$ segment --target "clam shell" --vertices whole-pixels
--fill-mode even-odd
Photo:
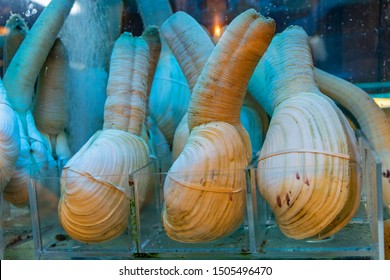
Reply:
[[[248,161],[246,155],[247,149],[244,142],[234,126],[223,122],[213,122],[193,128],[183,151],[171,167],[164,184],[164,196],[165,204],[162,214],[164,229],[171,238],[183,242],[204,242],[214,240],[234,232],[242,223],[244,218],[246,185],[245,171]]]
[[[240,118],[242,125],[247,133],[248,133],[252,150],[252,154],[256,155],[259,151],[262,145],[263,139],[263,133],[262,122],[260,117],[256,110],[248,106],[242,106],[240,114]],[[189,135],[188,118],[188,114],[186,113],[177,128],[174,136],[172,150],[172,158],[174,162],[177,158],[183,150]]]
[[[129,181],[129,174],[147,164],[149,160],[149,148],[142,138],[123,131],[112,129],[107,129],[98,132],[83,146],[81,150],[72,157],[63,169],[61,177],[61,197],[59,205],[59,217],[61,225],[71,237],[79,241],[95,243],[107,241],[115,238],[124,232],[128,226],[130,198],[130,184],[134,183]],[[136,183],[139,188],[139,196],[142,200],[147,192],[141,188],[147,186],[149,182],[141,181]],[[148,176],[140,176],[146,180]]]
[[[157,66],[149,98],[149,111],[150,115],[155,121],[167,140],[168,144],[172,144],[175,131],[187,110],[191,92],[186,79],[179,66],[173,54],[169,51],[167,46],[163,43],[163,48]]]
[[[259,158],[257,173],[258,186],[261,193],[272,209],[279,227],[286,236],[297,239],[307,238],[319,235],[340,213],[348,202],[352,188],[356,188],[351,182],[351,178],[354,174],[351,169],[351,160],[347,137],[338,117],[331,104],[321,96],[307,93],[291,97],[280,103],[275,110]],[[361,196],[355,193],[355,200]]]
[[[19,154],[20,148],[20,138],[19,133],[18,122],[14,112],[7,99],[6,98],[4,88],[0,81],[0,191],[3,191],[5,187],[8,183],[12,175]]]

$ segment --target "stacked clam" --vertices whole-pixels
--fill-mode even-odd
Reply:
[[[193,88],[188,111],[188,120],[189,136],[182,151],[173,164],[169,171],[164,184],[164,206],[162,214],[162,218],[165,231],[172,239],[184,242],[204,242],[214,240],[234,232],[243,223],[245,204],[245,191],[246,183],[244,170],[251,159],[252,153],[249,137],[240,120],[240,111],[248,82],[258,61],[266,49],[274,33],[275,25],[273,20],[263,17],[252,9],[239,15],[232,21],[207,60]],[[180,22],[180,17],[175,17],[168,24],[172,24],[174,34],[180,34],[180,28],[187,24],[186,19]]]
[[[354,134],[345,117],[331,100],[321,93],[314,82],[313,68],[307,34],[300,27],[292,26],[274,37],[267,51],[261,60],[250,83],[249,88],[256,92],[256,83],[261,82],[267,93],[257,97],[272,113],[271,121],[258,159],[257,178],[259,189],[275,215],[278,226],[285,235],[295,239],[328,237],[347,224],[356,212],[359,204],[361,183],[360,159]]]
[[[140,199],[147,194],[148,190],[141,188],[149,185],[147,176],[140,176],[145,181],[129,182],[129,174],[134,171],[146,165],[149,161],[149,149],[147,144],[141,136],[141,132],[145,122],[147,81],[149,58],[149,49],[145,40],[140,37],[134,37],[129,33],[123,33],[116,41],[112,54],[110,64],[110,74],[107,89],[107,99],[105,105],[103,130],[96,132],[82,148],[71,158],[63,169],[61,177],[61,197],[59,205],[59,220],[65,230],[73,239],[92,243],[108,241],[117,237],[125,231],[128,225],[130,206],[130,188],[133,183],[139,186]]]

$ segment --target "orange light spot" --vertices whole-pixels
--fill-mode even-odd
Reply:
[[[10,31],[8,27],[2,26],[0,26],[0,36],[4,36],[8,35]]]
[[[215,24],[214,31],[214,37],[219,38],[221,35],[221,27],[217,24],[216,26]]]

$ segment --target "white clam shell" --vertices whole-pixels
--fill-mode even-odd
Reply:
[[[174,163],[168,173],[164,186],[164,193],[165,205],[162,214],[165,232],[173,239],[183,242],[202,242],[214,240],[231,233],[241,225],[244,219],[246,184],[245,171],[248,161],[246,154],[247,149],[240,135],[234,126],[223,122],[213,122],[193,128],[183,151]]]
[[[61,177],[61,198],[59,206],[59,216],[61,224],[70,236],[75,239],[86,242],[101,242],[113,239],[122,234],[127,227],[129,214],[130,196],[129,174],[147,164],[149,160],[149,151],[147,145],[142,138],[123,131],[112,129],[106,129],[96,133],[68,162],[64,168]],[[141,199],[143,195],[142,186],[147,186],[148,182],[137,182],[140,187],[139,191]],[[106,154],[100,151],[109,151]]]
[[[351,165],[352,161],[345,132],[332,105],[319,95],[302,93],[302,94],[286,99],[275,110],[259,158],[257,173],[258,186],[261,193],[270,206],[283,233],[290,237],[298,239],[307,238],[318,235],[338,217],[351,197],[352,188],[359,188],[352,184],[357,171],[351,170],[360,166]],[[353,200],[359,199],[360,193],[354,195]]]
[[[17,119],[13,110],[6,98],[4,88],[0,82],[0,191],[3,191],[5,187],[9,181],[11,177],[19,154],[20,148],[20,141],[18,124]]]
[[[149,109],[150,115],[155,121],[167,140],[169,144],[172,144],[175,131],[187,109],[191,93],[186,79],[173,55],[170,51],[162,51],[156,70],[149,98]]]

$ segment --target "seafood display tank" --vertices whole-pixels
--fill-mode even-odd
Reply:
[[[153,0],[0,0],[0,259],[301,259],[390,259],[390,47],[390,4],[381,0]]]

